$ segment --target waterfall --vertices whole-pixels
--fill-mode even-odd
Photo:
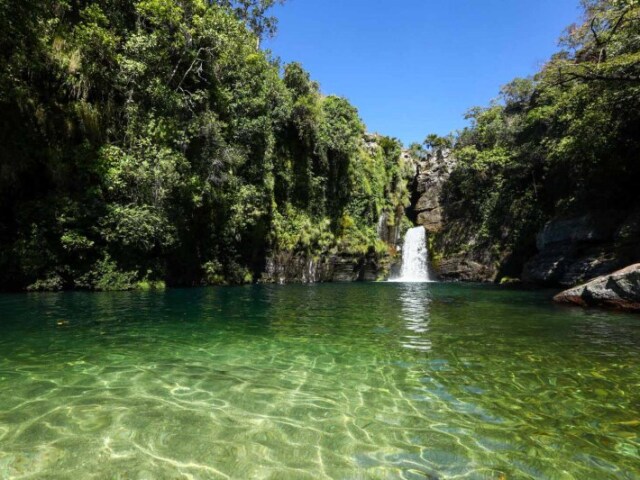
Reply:
[[[406,234],[403,249],[403,258],[400,277],[394,280],[397,282],[430,282],[428,267],[428,251],[426,237],[426,231],[423,226],[408,230]]]
[[[387,214],[388,213],[384,212],[380,215],[377,227],[377,234],[379,239],[384,240],[386,239],[385,230],[386,230]]]

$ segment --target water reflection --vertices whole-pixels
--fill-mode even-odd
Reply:
[[[401,305],[402,317],[405,327],[412,333],[403,337],[402,346],[405,348],[426,352],[431,350],[432,346],[432,342],[428,335],[430,328],[430,312],[431,296],[427,284],[414,284],[409,283],[403,284],[399,297]]]

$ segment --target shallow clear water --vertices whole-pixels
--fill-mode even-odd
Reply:
[[[552,306],[547,292],[516,292],[462,284],[367,284],[175,290],[159,293],[0,295],[0,478],[73,479],[202,479],[217,478],[322,479],[450,479],[639,479],[640,467],[640,317]]]

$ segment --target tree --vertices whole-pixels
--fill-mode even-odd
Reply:
[[[451,148],[453,146],[451,138],[446,137],[442,137],[436,134],[429,134],[424,141],[423,144],[427,149],[432,150],[442,150]]]
[[[282,75],[280,65],[256,47],[256,36],[271,34],[276,23],[266,13],[278,1],[140,0],[113,0],[18,2],[0,0],[0,167],[0,288],[59,289],[123,289],[165,281],[174,285],[246,282],[259,279],[270,253],[283,249],[317,255],[337,250],[362,253],[376,247],[375,221],[379,209],[393,210],[406,189],[394,174],[398,149],[364,145],[364,127],[355,108],[343,99],[321,96],[319,86],[298,63],[287,65]],[[349,211],[356,215],[353,221],[342,222]]]
[[[273,36],[277,28],[277,19],[272,16],[267,16],[267,12],[275,6],[284,4],[286,0],[209,0],[211,4],[216,4],[231,9],[239,19],[245,22],[247,26],[258,38],[258,47],[262,38]]]
[[[571,25],[562,41],[565,50],[554,57],[546,68],[550,82],[555,84],[575,80],[609,82],[621,82],[640,85],[640,51],[637,39],[640,34],[640,2],[636,0],[583,0],[584,19],[582,25]]]

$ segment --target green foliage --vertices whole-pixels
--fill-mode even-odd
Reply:
[[[547,220],[555,216],[606,208],[630,209],[638,204],[637,182],[640,177],[640,85],[640,5],[634,1],[590,0],[584,2],[585,18],[581,25],[571,27],[563,41],[564,50],[555,55],[534,78],[515,80],[502,89],[500,99],[486,108],[474,108],[467,113],[472,125],[456,135],[452,151],[459,162],[445,188],[446,214],[450,220],[466,225],[467,239],[449,239],[449,243],[473,242],[475,251],[521,254],[535,252],[535,234]]]
[[[172,227],[167,220],[162,211],[146,205],[141,207],[131,206],[109,205],[107,214],[103,217],[100,227],[101,235],[108,244],[116,245],[124,249],[132,249],[141,254],[150,252],[156,248],[165,248],[171,246],[175,241]]]
[[[137,274],[133,271],[124,271],[106,254],[103,258],[98,261],[90,271],[78,279],[78,285],[85,288],[100,291],[117,291],[134,289],[137,283]]]
[[[435,134],[429,134],[423,143],[429,150],[437,150],[450,149],[452,146],[452,139],[448,137],[442,137]]]
[[[144,280],[136,283],[136,289],[144,291],[156,290],[162,290],[166,289],[166,285],[164,281],[154,281]]]
[[[276,5],[283,4],[286,0],[210,0],[210,2],[229,8],[237,17],[243,20],[246,24],[259,38],[263,36],[272,36],[276,30],[277,24],[277,18],[266,16],[266,12]]]
[[[0,1],[0,200],[0,287],[42,289],[82,288],[100,290],[160,287],[164,284],[244,283],[258,280],[269,253],[279,250],[304,251],[313,255],[345,249],[361,252],[380,248],[374,226],[383,211],[392,212],[408,201],[397,140],[381,138],[365,143],[364,127],[355,108],[342,98],[321,95],[318,86],[298,63],[282,67],[257,47],[259,38],[272,33],[276,22],[266,14],[277,0],[182,0],[115,0],[19,2]]]
[[[65,284],[63,278],[59,274],[55,273],[51,273],[46,275],[46,277],[37,280],[33,283],[27,286],[26,290],[32,292],[45,291],[54,292],[63,290]]]

